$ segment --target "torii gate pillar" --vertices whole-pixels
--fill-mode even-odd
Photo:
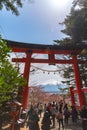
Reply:
[[[81,88],[82,88],[82,81],[81,81],[79,69],[77,57],[78,56],[74,55],[72,56],[73,62],[74,71],[76,82],[77,92],[78,94],[78,98],[80,106],[80,109],[84,104],[85,106],[85,101],[84,94]]]
[[[72,104],[73,106],[75,104],[75,100],[73,91],[73,87],[70,87],[70,93]]]
[[[29,77],[30,67],[31,53],[32,52],[28,52],[27,54],[26,52],[26,58],[24,70],[24,76],[23,74],[25,81],[26,79],[27,84],[26,82],[26,86],[25,86],[22,94],[23,96],[22,100],[23,108],[24,110],[27,106],[28,99],[29,93],[29,85],[28,87],[29,81]]]

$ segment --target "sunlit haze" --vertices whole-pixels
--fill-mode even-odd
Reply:
[[[62,7],[67,5],[66,4],[71,0],[48,0],[48,2],[51,7],[52,8],[56,8],[54,9],[60,8],[64,8]]]

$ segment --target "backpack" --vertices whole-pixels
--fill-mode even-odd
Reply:
[[[57,115],[57,117],[56,117],[58,120],[63,119],[63,115],[60,111]]]

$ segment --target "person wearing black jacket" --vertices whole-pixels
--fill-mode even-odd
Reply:
[[[87,110],[86,106],[83,106],[81,112],[82,124],[82,130],[87,130]]]
[[[41,129],[44,130],[50,130],[51,121],[50,116],[49,109],[47,108],[44,114],[41,124],[42,124]]]
[[[38,122],[39,122],[39,117],[34,107],[31,105],[31,106],[30,110],[29,110],[25,120],[25,123],[28,119],[27,125],[29,128],[29,130],[40,130]]]

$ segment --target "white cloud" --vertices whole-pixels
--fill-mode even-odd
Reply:
[[[31,83],[28,85],[32,86],[35,85],[39,85],[44,84],[42,85],[51,84],[60,84],[63,79],[60,75],[59,73],[60,72],[56,70],[58,70],[57,66],[53,65],[45,64],[33,64],[33,66],[36,66],[34,67],[39,68],[35,73],[31,74],[30,75],[29,83]]]
[[[44,72],[38,72],[38,73],[30,75],[30,81],[29,79],[30,86],[37,85],[35,86],[39,85],[43,84],[41,85],[52,84],[57,84],[61,83],[62,78],[60,77],[58,73],[56,74],[52,73],[52,72],[48,74],[47,72],[43,73]]]
[[[54,79],[49,79],[45,82],[42,83],[42,85],[52,84],[55,85],[59,84],[59,80],[58,82],[57,79],[56,79],[52,78]]]

